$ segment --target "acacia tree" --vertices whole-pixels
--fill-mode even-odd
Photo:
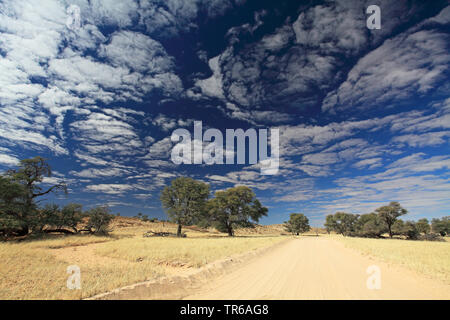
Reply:
[[[111,213],[108,206],[98,206],[93,208],[86,212],[86,214],[89,218],[88,222],[85,229],[79,231],[87,231],[90,233],[94,234],[107,235],[111,230],[109,226],[114,217]]]
[[[450,216],[446,216],[441,219],[436,218],[432,219],[432,228],[433,232],[438,233],[442,236],[449,235],[450,233]]]
[[[262,216],[267,216],[268,209],[262,205],[250,188],[245,186],[238,186],[222,191],[215,192],[215,198],[208,201],[208,211],[210,219],[218,230],[223,232],[227,232],[229,236],[234,236],[234,229],[237,227],[242,227],[251,225],[251,221],[257,223]]]
[[[55,184],[48,188],[44,189],[41,185],[45,177],[51,177],[52,175],[51,167],[44,158],[38,156],[33,158],[21,160],[18,169],[13,169],[6,172],[6,176],[10,181],[22,185],[24,189],[23,192],[23,209],[19,217],[21,223],[21,227],[18,231],[18,235],[25,235],[29,233],[29,228],[33,223],[33,215],[37,214],[36,198],[61,190],[67,193],[67,185],[63,182]]]
[[[373,213],[367,214],[361,214],[356,222],[355,227],[357,234],[364,237],[375,237],[377,238],[382,236],[387,230],[385,223],[381,220],[377,214]]]
[[[383,206],[375,210],[375,211],[378,215],[380,218],[386,225],[387,226],[390,238],[392,238],[393,234],[392,227],[395,222],[399,216],[405,215],[408,211],[402,207],[401,207],[399,203],[394,201],[389,204],[390,205],[384,206]]]
[[[334,227],[334,222],[333,215],[327,215],[326,218],[326,222],[324,224],[325,227],[328,234],[329,234],[334,230],[333,225]]]
[[[418,228],[417,227],[417,223],[413,221],[405,221],[398,219],[393,223],[392,228],[392,234],[395,235],[401,235],[406,237],[407,239],[412,240],[416,240],[420,236],[420,232]]]
[[[333,215],[328,215],[326,219],[326,228],[344,236],[352,234],[355,231],[356,225],[359,215],[345,213],[343,212],[338,212]]]
[[[310,227],[308,218],[303,214],[299,213],[292,213],[291,212],[289,221],[288,221],[284,223],[286,231],[298,235],[305,232],[309,231],[311,229]]]
[[[210,193],[209,185],[201,181],[198,181],[188,177],[180,177],[171,181],[171,185],[164,188],[161,194],[161,201],[164,208],[165,208],[170,220],[178,224],[177,232],[177,236],[181,237],[182,226],[192,224],[200,220],[205,211],[205,205]]]
[[[32,233],[43,233],[46,226],[54,226],[59,224],[60,209],[58,205],[54,204],[46,204],[43,208],[37,209],[29,226],[33,230]]]
[[[419,233],[428,234],[431,230],[431,228],[428,219],[424,218],[419,220],[416,222],[416,227]]]
[[[16,233],[23,228],[23,214],[25,207],[26,191],[24,187],[20,184],[11,180],[10,177],[0,176],[0,234],[6,237]]]

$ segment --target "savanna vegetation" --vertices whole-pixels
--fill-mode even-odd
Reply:
[[[450,217],[445,217],[441,219],[432,219],[431,225],[426,218],[415,221],[404,221],[398,218],[407,213],[407,210],[401,206],[398,202],[391,202],[389,205],[383,206],[375,210],[375,212],[361,215],[342,212],[338,212],[333,215],[327,215],[324,226],[329,233],[332,231],[345,236],[375,238],[384,238],[386,233],[389,238],[399,237],[411,240],[422,240],[443,241],[443,237],[449,234],[450,222]]]
[[[83,212],[82,204],[70,203],[62,207],[58,205],[49,203],[41,207],[39,198],[51,193],[62,192],[67,194],[67,185],[63,182],[51,185],[44,183],[44,179],[52,176],[51,168],[47,161],[41,157],[34,158],[22,160],[17,169],[12,169],[0,175],[0,235],[5,239],[52,233],[75,234],[85,233],[107,235],[110,231],[109,224],[114,217],[106,206],[99,206]],[[266,216],[268,211],[260,202],[250,188],[244,186],[240,186],[216,192],[214,198],[210,198],[210,188],[208,184],[188,177],[180,177],[175,179],[163,189],[160,197],[162,205],[166,210],[169,220],[177,224],[176,236],[183,237],[182,226],[199,225],[205,227],[214,227],[221,232],[225,232],[230,236],[234,236],[236,228],[253,226],[262,216]],[[153,222],[158,220],[138,212],[137,219]]]
[[[284,223],[285,229],[286,231],[296,235],[307,232],[311,230],[308,219],[304,214],[298,213],[292,213],[291,212],[289,221],[288,221]]]
[[[210,193],[209,184],[186,177],[180,177],[172,180],[171,185],[164,188],[161,195],[161,201],[164,208],[165,208],[170,220],[178,225],[177,234],[178,237],[182,236],[182,226],[196,224],[205,227],[211,226],[215,227],[218,231],[225,232],[230,236],[234,236],[234,232],[236,228],[245,227],[250,227],[257,223],[262,216],[267,216],[268,209],[262,205],[250,188],[245,186],[239,186],[216,192],[215,197],[210,199]]]
[[[213,229],[204,229],[193,226],[184,227],[187,238],[167,237],[154,237],[146,238],[142,235],[149,230],[176,234],[178,225],[170,222],[151,222],[129,217],[115,217],[110,224],[111,231],[107,236],[88,234],[48,234],[44,237],[35,238],[29,237],[22,241],[0,242],[0,299],[78,299],[85,298],[138,282],[174,275],[199,267],[219,259],[273,245],[285,239],[279,236],[278,229],[266,228],[239,229],[240,237],[230,237]],[[66,269],[73,264],[81,269],[81,290],[69,290],[66,285],[69,275]],[[247,230],[252,231],[258,229],[258,233],[248,236]]]
[[[445,237],[449,235],[450,217],[445,217],[441,219],[432,219],[431,223],[425,218],[415,221],[405,221],[399,218],[408,212],[397,202],[393,202],[379,208],[371,213],[358,215],[341,212],[326,216],[325,228],[329,234],[333,232],[342,236],[331,235],[331,237],[343,243],[347,247],[355,249],[364,254],[397,265],[401,265],[413,271],[442,281],[450,285],[450,244]],[[415,240],[417,241],[399,241],[399,239]]]
[[[139,213],[134,219],[111,214],[107,206],[100,206],[84,211],[80,204],[71,203],[61,206],[50,203],[43,204],[41,200],[46,195],[59,192],[67,195],[67,187],[64,182],[53,184],[46,183],[45,179],[52,176],[51,168],[47,161],[40,157],[20,161],[18,168],[0,174],[0,234],[6,242],[0,243],[0,268],[2,272],[0,279],[0,299],[74,299],[83,298],[137,282],[170,275],[186,268],[196,268],[218,259],[272,245],[284,239],[277,230],[272,231],[253,225],[260,217],[267,214],[267,209],[261,205],[249,187],[237,187],[216,193],[214,198],[210,197],[209,185],[186,177],[177,178],[162,191],[161,200],[170,222]],[[75,264],[81,269],[82,283],[81,290],[69,290],[66,285],[67,267]],[[156,234],[171,234],[181,237],[188,235],[188,239],[173,237],[143,237],[150,229]],[[227,237],[236,235],[236,230],[243,230],[238,232],[239,237]],[[244,230],[254,230],[248,233]]]
[[[5,240],[14,240],[0,243],[0,299],[34,299],[83,298],[141,281],[178,273],[185,268],[196,268],[218,259],[274,244],[285,239],[286,232],[296,235],[311,231],[308,219],[304,214],[292,213],[284,225],[270,226],[257,226],[258,220],[267,215],[268,209],[263,206],[249,187],[239,186],[215,192],[212,197],[209,185],[204,182],[185,177],[176,178],[164,188],[160,196],[162,206],[166,210],[168,221],[139,213],[133,219],[112,214],[107,206],[100,206],[85,211],[80,204],[71,203],[61,206],[50,203],[42,204],[42,199],[47,195],[58,192],[67,193],[67,187],[64,182],[52,184],[45,183],[45,178],[52,177],[51,166],[41,156],[21,161],[18,167],[0,175],[0,236]],[[340,238],[346,245],[393,262],[405,263],[412,268],[446,280],[450,272],[448,268],[448,243],[426,243],[419,241],[401,245],[404,241],[364,239],[354,237],[379,238],[383,237],[434,240],[450,234],[450,217],[432,220],[404,221],[399,218],[408,212],[394,201],[372,213],[357,215],[340,212],[326,217],[325,229],[329,232],[333,232],[346,236]],[[79,265],[82,275],[82,290],[70,290],[66,287],[67,269],[71,265]],[[150,230],[155,234],[169,234],[175,237],[142,237]],[[319,234],[319,229],[315,227],[315,235]]]
[[[47,161],[41,157],[21,160],[18,168],[9,170],[0,175],[0,234],[5,240],[14,237],[26,237],[30,235],[38,235],[49,233],[80,234],[78,233],[105,234],[109,232],[108,226],[113,217],[106,206],[96,207],[83,212],[81,204],[69,203],[63,207],[48,203],[44,206],[40,206],[40,198],[51,193],[62,192],[67,193],[67,185],[63,182],[51,185],[44,183],[44,179],[52,176],[51,168]]]
[[[394,265],[400,265],[415,272],[441,281],[450,285],[450,243],[447,241],[431,242],[427,241],[403,241],[396,239],[387,238],[383,240],[373,238],[347,237],[332,235],[330,236],[341,242],[347,247],[356,250],[361,253]]]

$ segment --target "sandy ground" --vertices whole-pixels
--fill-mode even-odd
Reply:
[[[347,248],[335,240],[318,237],[304,237],[284,243],[240,266],[231,272],[213,279],[199,287],[183,299],[223,299],[228,300],[251,299],[450,299],[450,286],[417,274],[398,266],[389,265],[371,258],[363,256],[357,252]],[[368,266],[378,265],[380,272],[381,289],[368,289],[367,284],[368,279],[372,274],[367,273]]]

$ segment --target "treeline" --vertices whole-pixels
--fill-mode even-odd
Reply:
[[[245,186],[239,186],[220,191],[215,192],[214,197],[210,199],[210,186],[206,183],[187,177],[180,177],[171,181],[171,184],[162,190],[161,197],[162,206],[166,209],[166,212],[172,222],[178,224],[177,234],[178,238],[182,236],[182,226],[195,224],[204,227],[213,226],[219,231],[228,233],[229,236],[233,236],[236,228],[253,226],[263,216],[267,216],[268,209],[262,206],[251,189]]]
[[[109,224],[113,217],[107,206],[101,206],[85,211],[81,210],[83,205],[72,203],[62,207],[55,204],[47,204],[43,207],[39,206],[39,198],[48,194],[60,191],[67,194],[67,186],[63,183],[55,184],[45,189],[42,188],[42,183],[45,177],[52,177],[51,167],[43,157],[36,157],[31,159],[21,160],[17,169],[9,170],[0,175],[0,236],[6,238],[36,234],[58,232],[58,233],[73,234],[84,232],[94,234],[106,234],[109,230]]]
[[[394,236],[401,236],[411,240],[440,240],[442,236],[450,235],[450,216],[439,219],[432,219],[431,225],[426,218],[416,221],[404,221],[398,218],[408,213],[398,202],[391,202],[389,205],[378,208],[375,212],[361,215],[342,212],[338,212],[333,215],[327,215],[325,225],[328,232],[333,231],[344,236],[352,236],[376,238],[382,238],[384,234],[389,234],[390,239]]]
[[[109,232],[109,225],[114,217],[106,206],[97,207],[83,212],[81,204],[71,203],[61,207],[55,204],[39,205],[39,198],[51,193],[62,192],[67,194],[67,186],[63,183],[54,184],[44,190],[42,186],[44,178],[52,176],[51,167],[43,157],[36,157],[31,159],[21,160],[17,169],[9,170],[0,175],[0,236],[7,238],[54,232],[69,234],[87,233],[96,234],[105,234]],[[233,237],[235,228],[251,226],[263,216],[267,215],[268,209],[262,206],[251,189],[244,186],[240,186],[216,192],[213,198],[210,198],[210,189],[209,184],[186,177],[180,177],[173,180],[170,185],[165,187],[161,194],[161,201],[171,221],[178,224],[177,236],[182,236],[182,226],[196,224],[203,227],[212,226]],[[138,214],[137,218],[146,221],[156,221],[156,218],[149,218],[145,215]]]
[[[155,217],[149,218],[149,216],[147,215],[145,215],[140,212],[135,216],[133,217],[136,218],[144,222],[155,222],[159,221],[163,222],[163,220],[157,220],[159,219]]]

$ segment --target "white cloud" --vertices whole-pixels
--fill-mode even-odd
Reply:
[[[85,169],[78,172],[74,171],[69,172],[71,175],[83,178],[104,178],[109,177],[107,178],[119,177],[124,175],[128,173],[128,171],[123,169],[117,168],[104,168],[100,169],[92,168],[88,168],[90,169]]]
[[[111,115],[98,112],[92,112],[86,115],[83,115],[70,124],[70,131],[73,141],[78,141],[80,150],[85,150],[82,152],[78,151],[78,154],[82,153],[93,157],[99,154],[113,154],[117,161],[121,157],[143,154],[145,153],[144,142],[136,131],[133,125],[135,121],[134,117],[140,118],[141,114],[131,114],[122,112],[124,109],[118,109],[108,113]],[[84,157],[83,158],[89,162],[98,162],[98,159]]]
[[[161,38],[166,38],[178,35],[182,33],[198,27],[195,23],[195,19],[199,16],[200,11],[209,17],[216,17],[225,14],[228,10],[245,2],[245,0],[191,0],[187,1],[183,0],[155,0],[151,1],[140,1],[140,13],[139,22],[146,27],[146,31]]]
[[[71,30],[66,25],[68,17],[66,11],[68,3],[48,0],[37,4],[32,1],[5,1],[0,4],[0,43],[3,53],[0,59],[0,118],[2,138],[29,148],[41,150],[48,148],[56,154],[69,154],[66,144],[67,133],[63,131],[67,114],[86,115],[96,102],[100,101],[106,104],[133,101],[142,101],[143,97],[154,91],[173,97],[181,93],[183,89],[181,81],[173,71],[173,61],[160,43],[144,35],[129,31],[117,31],[110,36],[102,34],[99,27],[107,25],[122,28],[137,22],[139,14],[137,1],[124,1],[119,4],[114,1],[94,1],[74,0],[70,4],[80,6],[82,24],[79,30]],[[114,150],[121,147],[116,140],[110,146],[100,145],[88,145],[86,149],[101,152]],[[139,147],[138,139],[133,139],[128,147]],[[91,130],[101,132],[104,139],[108,134],[101,128]],[[104,110],[114,116],[122,110]],[[78,120],[71,128],[81,125]],[[107,130],[112,130],[111,122]]]
[[[100,55],[106,57],[115,66],[125,66],[134,71],[143,72],[147,72],[154,74],[170,72],[174,66],[173,60],[167,53],[164,48],[160,43],[141,33],[128,31],[120,31],[113,34],[109,43],[100,46],[99,51]]]
[[[171,118],[163,114],[159,114],[154,118],[152,120],[152,124],[159,127],[162,130],[167,132],[168,131],[174,129],[178,127],[183,127],[192,126],[194,121],[193,119],[177,119]]]
[[[339,156],[335,153],[318,153],[314,154],[308,154],[303,156],[302,158],[302,162],[305,163],[316,165],[324,165],[333,164],[339,161]]]
[[[156,142],[150,147],[149,151],[148,156],[152,158],[163,158],[165,159],[169,157],[172,146],[171,138],[170,137],[166,137],[166,138],[160,140]]]
[[[19,163],[19,159],[11,155],[5,154],[0,154],[0,164],[8,166],[13,166],[18,164]]]
[[[330,112],[351,109],[361,109],[365,110],[374,106],[388,103],[394,100],[399,101],[410,97],[414,94],[426,94],[435,89],[437,84],[443,80],[444,73],[448,71],[450,63],[450,56],[448,55],[447,44],[450,39],[447,34],[431,30],[424,30],[409,34],[401,34],[384,42],[383,45],[368,54],[359,61],[348,74],[347,79],[338,89],[329,93],[323,103],[322,110]]]
[[[127,192],[134,189],[134,187],[130,185],[122,184],[100,184],[96,185],[89,185],[85,188],[87,192],[92,192],[110,194],[119,195]]]
[[[328,166],[320,165],[321,166],[315,165],[299,165],[298,168],[310,176],[315,177],[329,176],[331,173],[330,169]]]
[[[203,80],[197,80],[195,84],[197,86],[200,88],[203,94],[209,97],[214,97],[224,99],[224,96],[222,86],[222,75],[220,70],[219,61],[220,56],[217,56],[209,60],[209,67],[213,73],[211,77]]]
[[[279,112],[275,111],[270,111],[248,110],[244,108],[240,108],[234,104],[230,103],[226,103],[226,109],[223,111],[226,116],[231,118],[240,120],[245,121],[256,126],[264,124],[271,124],[273,125],[285,123],[292,121],[292,116],[286,113]]]
[[[353,166],[359,169],[367,168],[370,169],[378,168],[378,167],[382,166],[382,158],[368,158],[370,159],[366,159],[356,162]]]
[[[293,25],[297,43],[310,47],[319,47],[323,50],[329,52],[341,52],[342,50],[347,53],[357,52],[366,45],[368,41],[365,28],[365,16],[361,14],[363,8],[362,3],[354,1],[350,4],[346,1],[337,1],[334,5],[329,6],[318,5],[311,8],[300,14]]]
[[[345,78],[346,59],[356,59],[361,53],[378,46],[381,41],[391,34],[392,30],[416,13],[416,8],[405,9],[405,4],[400,2],[393,4],[387,1],[382,1],[384,19],[383,30],[373,34],[368,33],[365,21],[366,17],[364,13],[367,6],[367,1],[330,1],[303,9],[293,24],[288,20],[272,32],[263,36],[255,36],[254,31],[263,23],[260,17],[252,23],[248,23],[232,28],[228,31],[229,45],[219,56],[219,64],[223,94],[229,102],[249,108],[261,105],[270,108],[281,103],[296,107],[304,108],[316,104],[322,97],[321,92],[327,92]],[[207,83],[212,85],[214,78],[210,78]],[[219,81],[214,81],[216,89]],[[245,42],[240,39],[245,38]]]
[[[122,1],[118,2],[114,0],[91,0],[90,3],[91,5],[89,9],[92,13],[93,19],[94,17],[96,23],[103,24],[115,24],[121,27],[130,26],[135,18],[136,20],[138,16],[137,12],[138,6],[137,1],[129,0]]]
[[[436,146],[444,144],[448,142],[450,135],[450,131],[446,131],[442,132],[432,132],[421,134],[411,134],[407,135],[397,136],[392,139],[392,142],[397,143],[404,143],[412,147]]]

